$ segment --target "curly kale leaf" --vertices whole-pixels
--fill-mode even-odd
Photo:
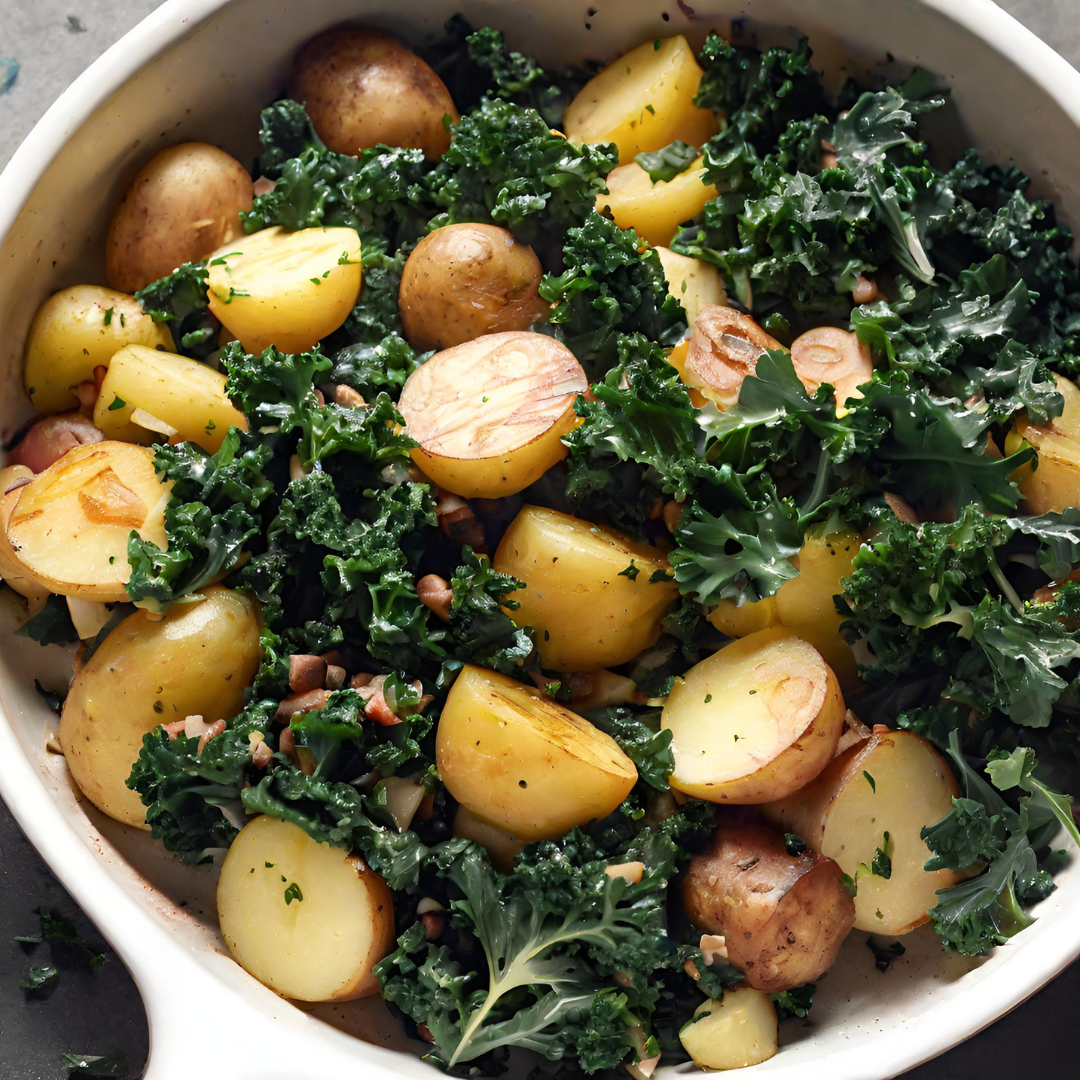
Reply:
[[[298,157],[306,150],[323,151],[327,148],[316,132],[304,105],[297,101],[285,98],[275,102],[261,112],[259,138],[262,150],[257,165],[257,172],[270,179],[276,180],[281,174],[283,166],[290,160]]]
[[[198,738],[189,738],[182,733],[173,738],[160,727],[146,734],[126,785],[137,792],[146,808],[146,820],[154,836],[186,862],[206,861],[208,849],[229,847],[246,818],[240,793],[251,772],[252,745],[249,735],[270,736],[276,701],[256,703],[228,722],[225,732],[206,742],[200,753]],[[162,723],[185,718],[161,714]]]
[[[685,170],[697,158],[697,149],[680,140],[676,140],[661,149],[651,152],[643,152],[636,155],[634,160],[649,176],[654,185],[659,182],[669,182]]]
[[[660,710],[634,710],[627,707],[617,706],[586,712],[586,717],[592,724],[613,737],[634,764],[641,780],[656,790],[665,791],[669,790],[669,778],[674,769],[674,758],[671,750],[672,730],[660,730]]]
[[[616,359],[619,334],[641,334],[652,341],[672,346],[686,330],[686,315],[681,303],[669,293],[662,265],[654,249],[644,247],[632,229],[621,229],[609,219],[591,210],[581,225],[568,228],[563,251],[564,273],[545,275],[539,289],[541,297],[555,305],[549,319],[557,335],[567,343],[592,377],[600,378]]]
[[[146,286],[135,294],[135,298],[154,321],[167,323],[174,340],[176,352],[198,359],[204,359],[217,349],[219,322],[208,310],[208,267],[205,261],[182,264],[169,275]]]
[[[66,598],[55,594],[49,594],[41,610],[31,617],[15,631],[15,635],[37,641],[40,645],[66,645],[79,641],[79,635],[72,621]]]
[[[126,588],[128,596],[139,605],[159,611],[172,602],[230,574],[239,564],[250,542],[262,532],[257,510],[273,491],[262,472],[270,457],[270,449],[233,427],[212,456],[190,441],[174,447],[160,445],[155,452],[155,467],[162,477],[173,482],[172,494],[164,515],[168,546],[164,549],[132,532],[127,545],[131,573]]]
[[[604,178],[619,162],[614,144],[578,145],[554,134],[538,112],[502,100],[486,98],[455,126],[453,142],[427,180],[434,203],[445,210],[429,224],[432,228],[453,222],[482,221],[503,225],[529,244],[543,235],[559,236],[569,227],[580,226],[592,212],[597,196],[606,189]]]

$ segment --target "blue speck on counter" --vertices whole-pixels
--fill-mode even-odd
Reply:
[[[8,56],[4,56],[0,58],[0,94],[4,94],[8,92],[15,82],[20,68],[18,61],[14,57]]]

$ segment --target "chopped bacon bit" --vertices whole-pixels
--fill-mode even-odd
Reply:
[[[308,654],[294,654],[289,657],[289,686],[296,694],[301,694],[324,687],[328,666],[326,661],[319,656]]]
[[[417,1035],[424,1041],[433,1044],[435,1043],[435,1039],[429,1028],[426,1024],[421,1023],[417,1025]]]
[[[75,387],[73,391],[80,404],[80,411],[90,414],[93,410],[98,396],[99,389],[93,380],[86,380]]]
[[[351,408],[363,408],[367,405],[365,398],[357,391],[351,387],[344,384],[335,384],[331,392],[334,403],[342,407]]]
[[[253,182],[253,195],[256,197],[268,194],[272,192],[276,185],[276,181],[263,176],[261,176]]]
[[[451,541],[459,546],[470,546],[479,554],[488,554],[486,538],[482,524],[470,507],[466,505],[460,508],[438,516],[439,526]]]
[[[852,298],[855,305],[869,304],[878,298],[879,292],[876,281],[860,273],[857,277],[852,290]]]
[[[168,734],[170,741],[174,741],[180,734],[185,732],[185,719],[176,721],[161,725],[162,729]]]
[[[683,510],[683,504],[674,500],[671,500],[665,504],[662,514],[665,525],[670,533],[674,534],[678,526]]]
[[[263,769],[268,767],[273,759],[273,751],[265,739],[261,739],[254,747],[252,753],[252,763],[257,768]]]
[[[383,726],[393,726],[401,723],[402,719],[395,714],[388,706],[381,690],[376,690],[366,697],[363,691],[370,689],[366,687],[359,693],[364,701],[364,712],[365,718],[373,721]]]
[[[325,406],[325,397],[322,391],[318,389],[314,391],[317,402],[320,408]]]
[[[200,737],[197,749],[197,755],[201,755],[202,751],[210,740],[223,733],[226,729],[226,725],[224,720],[219,719],[209,726]]]
[[[300,766],[299,758],[295,741],[295,737],[291,727],[286,726],[281,732],[278,741],[278,745],[279,751],[286,754],[295,765]]]
[[[689,977],[695,981],[700,980],[701,976],[700,972],[696,965],[692,959],[688,959],[684,965],[684,970]]]
[[[650,509],[649,518],[651,520],[658,520],[663,516],[665,505],[665,500],[662,498],[657,498]]]
[[[374,676],[368,673],[358,673],[353,676],[350,681],[351,688],[358,690],[367,686],[373,681]]]
[[[321,709],[326,707],[329,695],[326,690],[321,688],[308,691],[304,693],[291,695],[280,702],[275,714],[275,720],[279,723],[285,723],[297,715]]]
[[[900,521],[910,524],[920,524],[920,519],[909,503],[900,496],[890,492],[885,492],[882,498]]]

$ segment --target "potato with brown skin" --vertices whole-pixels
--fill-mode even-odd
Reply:
[[[480,223],[461,223],[441,227],[420,240],[404,265],[399,291],[400,312],[406,338],[417,351],[446,349],[489,333],[525,330],[545,318],[551,306],[537,295],[543,269],[532,248],[515,240],[508,230]]]
[[[722,823],[707,847],[692,858],[682,884],[682,899],[687,916],[700,930],[724,936],[729,963],[745,974],[745,985],[770,993],[787,990],[816,980],[834,964],[843,941],[855,921],[855,904],[841,881],[841,868],[833,860],[809,851],[797,856],[788,855],[782,835],[764,826]]]
[[[245,168],[233,157],[215,146],[191,141],[162,150],[143,166],[112,216],[106,240],[106,277],[113,288],[130,294],[167,275],[183,263],[201,260],[224,244],[244,234],[239,215],[253,207],[252,179]]]
[[[447,88],[428,64],[395,38],[375,31],[337,28],[314,37],[295,56],[289,83],[289,96],[304,103],[318,135],[332,151],[352,155],[377,144],[422,149],[429,158],[439,158],[449,146],[451,136],[443,122],[446,115],[455,124],[460,118]]]
[[[762,807],[763,816],[776,828],[797,834],[815,851],[834,859],[859,887],[855,900],[856,929],[890,935],[903,935],[929,920],[928,912],[936,905],[936,891],[956,884],[965,876],[950,870],[926,871],[924,865],[931,855],[920,831],[947,816],[960,789],[948,763],[930,742],[914,733],[876,726],[869,738],[862,739],[834,758],[814,781],[789,797]],[[879,848],[890,859],[888,878],[870,871]]]

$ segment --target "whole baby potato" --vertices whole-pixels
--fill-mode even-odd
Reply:
[[[219,586],[204,589],[202,601],[174,605],[156,622],[146,611],[136,611],[112,630],[73,681],[61,715],[59,736],[69,769],[80,790],[98,809],[121,822],[144,827],[145,810],[137,793],[125,784],[139,753],[144,735],[160,725],[198,714],[208,721],[231,718],[243,708],[245,690],[254,677],[261,658],[259,615],[255,605],[245,595]]]
[[[460,118],[445,84],[423,60],[393,37],[372,30],[339,29],[330,30],[309,41],[296,55],[289,83],[289,96],[304,103],[317,133],[332,151],[354,155],[377,144],[422,149],[429,158],[439,158],[449,146],[451,135],[443,121],[447,115],[454,124]]]
[[[94,285],[79,285],[56,292],[43,303],[36,313],[27,338],[24,356],[24,384],[34,406],[42,414],[51,414],[78,407],[80,403],[74,388],[94,378],[95,367],[109,365],[112,355],[128,344],[139,344],[150,348],[173,350],[173,338],[166,324],[154,322],[131,295]]]
[[[245,168],[231,155],[207,143],[190,142],[163,149],[145,164],[112,215],[106,240],[106,274],[111,287],[130,294],[167,275],[183,263],[201,260],[229,241],[243,234],[239,213],[251,210],[253,199],[252,179]]]
[[[762,826],[729,823],[720,825],[707,848],[692,857],[681,888],[686,915],[700,930],[724,936],[729,962],[744,974],[746,985],[772,994],[815,981],[831,967],[855,919],[855,904],[841,881],[841,867],[831,859],[808,851],[796,856],[788,855],[782,835]]]
[[[400,313],[407,340],[418,351],[449,348],[488,333],[525,330],[545,317],[550,306],[537,295],[543,268],[530,246],[517,242],[510,231],[487,224],[463,223],[439,227],[420,241],[404,265],[399,292]]]

